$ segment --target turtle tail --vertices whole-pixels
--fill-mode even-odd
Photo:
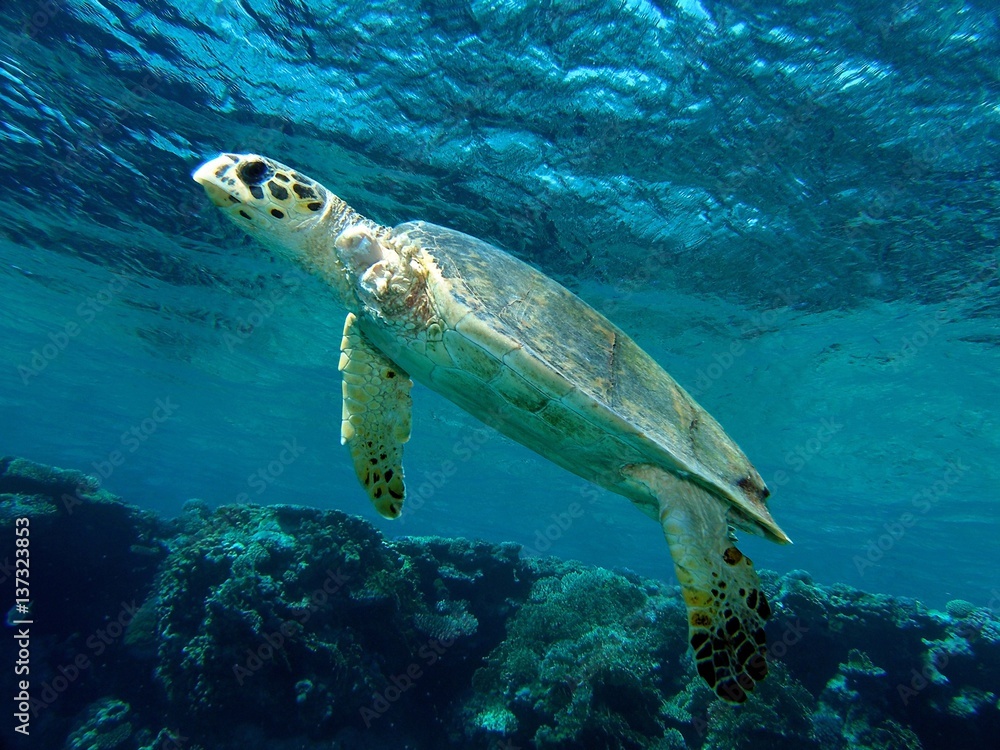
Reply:
[[[636,466],[632,473],[659,498],[659,518],[669,545],[688,613],[689,640],[698,673],[720,698],[728,702],[742,703],[767,674],[765,622],[772,613],[751,560],[740,552],[729,532],[725,503],[701,487],[654,466]]]

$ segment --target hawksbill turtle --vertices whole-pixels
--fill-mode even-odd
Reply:
[[[487,424],[575,474],[626,497],[663,527],[687,608],[690,644],[699,674],[723,700],[742,703],[767,672],[764,624],[771,612],[751,561],[736,548],[734,528],[746,530],[780,543],[790,542],[764,505],[769,492],[759,473],[719,424],[622,330],[551,278],[498,248],[461,232],[417,220],[386,228],[364,217],[317,182],[274,160],[255,154],[223,154],[199,167],[192,176],[235,225],[327,282],[347,309],[339,367],[343,377],[342,443],[348,446],[358,476],[379,514],[398,518],[404,505],[403,445],[410,436],[412,378],[435,390]]]

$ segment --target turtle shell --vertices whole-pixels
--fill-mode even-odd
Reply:
[[[768,513],[764,501],[769,493],[762,479],[742,451],[711,416],[625,332],[556,281],[495,246],[460,232],[424,222],[407,222],[392,229],[392,238],[402,246],[418,246],[433,266],[428,286],[438,297],[435,309],[455,311],[444,324],[512,369],[530,388],[520,388],[519,393],[538,392],[538,404],[519,404],[518,421],[531,420],[537,411],[547,415],[556,404],[570,415],[565,428],[572,434],[585,425],[612,437],[621,450],[606,443],[603,452],[621,453],[616,472],[626,462],[647,461],[694,480],[738,508],[747,528],[779,541],[788,541]],[[583,463],[594,459],[584,453],[577,461],[539,444],[542,439],[528,440],[515,428],[494,425],[587,479],[595,479]],[[454,398],[475,414],[474,398],[467,403]]]

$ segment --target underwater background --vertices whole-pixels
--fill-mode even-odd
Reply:
[[[0,550],[13,552],[13,519],[19,513],[38,514],[37,564],[52,567],[35,585],[40,677],[50,680],[122,603],[157,600],[146,609],[146,639],[114,644],[107,670],[92,670],[39,718],[40,738],[4,734],[11,747],[226,746],[217,722],[259,720],[263,747],[994,747],[998,731],[998,374],[1000,372],[1000,20],[990,2],[316,2],[270,0],[9,0],[0,6],[0,493],[6,493]],[[655,706],[686,687],[682,614],[663,533],[624,499],[590,486],[464,414],[419,384],[414,389],[413,436],[405,451],[409,496],[402,518],[392,523],[377,517],[339,444],[340,378],[337,368],[344,313],[319,282],[265,252],[222,218],[189,176],[218,152],[257,152],[289,164],[321,182],[366,216],[388,226],[415,218],[483,237],[550,274],[631,334],[742,446],[772,490],[769,509],[796,544],[782,547],[741,535],[779,606],[772,641],[802,620],[831,632],[792,649],[756,715],[724,713],[699,693],[667,716]],[[390,617],[380,594],[349,594],[356,621],[338,629],[423,620],[421,634],[464,644],[458,673],[438,673],[370,730],[359,714],[407,653],[374,639],[327,652],[311,641],[299,657],[326,665],[306,678],[294,652],[253,698],[231,678],[232,654],[219,652],[228,697],[211,690],[206,641],[244,653],[237,631],[201,627],[219,612],[257,612],[249,633],[270,632],[261,602],[292,607],[292,592],[324,585],[290,576],[326,553],[360,565],[356,576],[419,594]],[[505,622],[530,601],[562,601],[518,586],[558,586],[600,627],[664,628],[661,640],[632,644],[648,661],[623,661],[614,673],[639,679],[634,695],[594,666],[619,657],[587,649],[563,655],[565,664],[592,665],[570,677],[523,676],[537,656],[547,626]],[[213,611],[218,588],[237,573],[194,575],[220,549],[268,548],[273,565],[254,587]],[[628,713],[593,685],[651,716],[622,726],[558,721]],[[532,714],[530,694],[561,683],[563,708]],[[922,673],[939,652],[968,658],[960,672]],[[278,703],[285,685],[304,733],[282,729]],[[514,656],[505,638],[531,631],[536,657]],[[93,516],[65,515],[66,487],[85,487],[78,500]],[[1,651],[0,684],[13,693],[14,652]],[[473,703],[523,680],[508,706]],[[101,722],[131,728],[108,740],[86,733]],[[305,509],[216,511],[221,506],[298,505]],[[207,608],[206,620],[187,621],[172,608]],[[594,633],[581,623],[566,641],[579,645]],[[85,590],[89,607],[57,607]],[[378,551],[344,553],[347,538]],[[123,697],[120,686],[136,680],[141,696]],[[222,707],[217,713],[180,710],[182,704]],[[876,730],[847,732],[846,716]],[[788,727],[780,716],[821,717]],[[917,689],[910,668],[935,687]]]

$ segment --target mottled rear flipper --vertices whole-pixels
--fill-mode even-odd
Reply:
[[[737,549],[729,531],[726,503],[699,486],[653,466],[631,466],[628,473],[650,489],[659,500],[659,515],[671,552],[688,611],[689,639],[699,674],[723,701],[743,703],[757,683],[767,675],[764,623],[770,615],[770,609],[751,561]]]

